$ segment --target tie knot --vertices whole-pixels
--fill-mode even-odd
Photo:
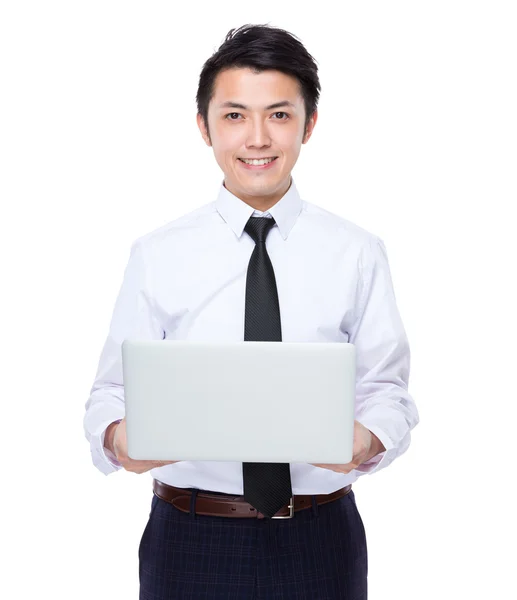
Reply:
[[[276,223],[274,218],[258,217],[250,217],[245,227],[245,231],[253,239],[256,244],[260,242],[265,242],[266,239],[269,232]]]

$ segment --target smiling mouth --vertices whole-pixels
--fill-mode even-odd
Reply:
[[[279,157],[275,156],[273,157],[269,157],[266,159],[247,159],[245,160],[241,158],[238,158],[239,161],[248,166],[266,166],[272,164]],[[267,162],[262,162],[265,161]]]

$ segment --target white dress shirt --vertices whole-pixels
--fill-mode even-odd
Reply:
[[[350,342],[356,346],[356,419],[380,439],[387,450],[346,475],[304,463],[290,464],[293,494],[327,494],[353,482],[360,476],[386,467],[409,447],[411,430],[419,421],[417,409],[407,389],[410,369],[410,349],[396,303],[385,246],[380,238],[349,221],[301,198],[291,176],[291,186],[284,196],[265,213],[255,210],[230,192],[222,182],[215,200],[137,239],[133,242],[93,385],[85,407],[84,426],[94,465],[106,475],[122,468],[114,455],[104,448],[104,436],[107,425],[125,416],[121,347],[124,338],[205,341],[244,341],[245,284],[248,264],[256,243],[243,230],[250,216],[272,216],[277,223],[268,234],[266,247],[274,268],[278,291],[282,328],[282,342]],[[202,489],[241,495],[243,491],[242,462],[181,461],[150,470],[154,478],[177,487]],[[318,401],[315,397],[313,410],[318,410]]]

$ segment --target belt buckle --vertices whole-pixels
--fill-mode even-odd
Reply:
[[[271,519],[289,519],[293,517],[294,515],[294,497],[291,497],[290,502],[288,506],[290,510],[289,511],[289,515],[281,516],[272,516]]]

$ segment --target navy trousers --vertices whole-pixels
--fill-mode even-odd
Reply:
[[[185,513],[153,494],[149,519],[142,536],[138,552],[139,558],[140,600],[305,600],[367,600],[367,547],[364,527],[352,489],[346,496],[324,505],[317,505],[313,496],[312,507],[299,511],[290,519],[264,519],[219,517]]]

